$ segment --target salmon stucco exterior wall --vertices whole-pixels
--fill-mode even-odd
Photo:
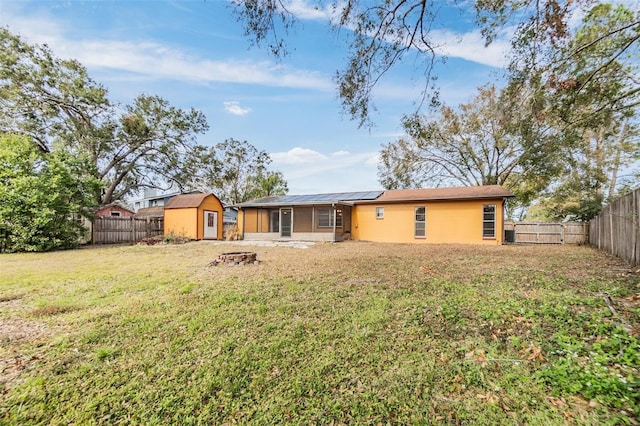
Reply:
[[[166,235],[171,235],[193,239],[198,239],[198,208],[183,208],[177,209],[165,210],[164,233]]]
[[[352,210],[352,239],[380,242],[415,243],[432,243],[436,244],[447,243],[478,244],[498,245],[503,243],[503,228],[504,202],[502,198],[491,200],[429,201],[418,201],[397,203],[365,204],[357,204]],[[483,209],[484,205],[495,205],[495,238],[483,238]],[[424,237],[415,237],[415,207],[426,207],[426,232]],[[383,217],[377,216],[377,208],[382,208]]]

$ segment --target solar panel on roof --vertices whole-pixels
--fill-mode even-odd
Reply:
[[[259,205],[273,205],[313,203],[334,203],[342,201],[370,200],[374,200],[380,196],[384,191],[363,191],[361,192],[353,192],[331,193],[317,194],[295,195],[286,195],[282,196],[266,197],[250,202],[248,204]]]

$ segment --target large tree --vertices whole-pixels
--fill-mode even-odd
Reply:
[[[125,107],[125,111],[120,115],[111,140],[101,146],[105,149],[94,158],[99,177],[104,183],[104,189],[101,198],[102,204],[121,199],[144,188],[158,188],[165,189],[173,185],[181,189],[187,189],[190,176],[197,172],[201,165],[196,162],[191,161],[190,152],[197,149],[196,134],[204,132],[208,128],[204,114],[193,109],[184,110],[171,106],[167,100],[156,96],[141,95],[135,99],[133,104]]]
[[[0,138],[0,238],[0,246],[9,251],[42,251],[75,246],[84,231],[83,226],[73,217],[90,216],[93,193],[100,183],[85,172],[92,167],[87,158],[79,158],[62,147],[58,146],[53,147],[51,152],[45,153],[26,137],[1,133]]]
[[[413,63],[421,63],[420,71],[425,76],[425,88],[419,97],[421,103],[426,99],[431,81],[431,72],[436,58],[436,47],[430,37],[431,26],[438,13],[437,2],[421,0],[380,0],[376,1],[340,0],[330,1],[316,0],[309,2],[308,6],[329,11],[332,25],[343,34],[347,34],[349,53],[344,68],[337,71],[335,77],[343,110],[362,125],[371,124],[370,113],[375,107],[372,101],[372,91],[381,78],[398,63],[410,56]],[[245,35],[259,46],[266,44],[271,52],[281,59],[288,53],[286,39],[288,31],[297,21],[297,16],[290,10],[294,2],[285,0],[238,0],[233,2],[237,18],[244,26]]]
[[[502,185],[513,190],[524,202],[531,198],[548,183],[553,176],[559,172],[558,166],[562,150],[555,133],[536,126],[532,116],[530,104],[525,95],[517,109],[515,99],[505,99],[494,86],[479,88],[477,96],[469,102],[459,105],[457,110],[444,105],[435,118],[413,115],[405,118],[404,125],[407,136],[386,145],[382,148],[379,169],[379,180],[385,188],[399,188],[448,185]]]
[[[335,74],[343,109],[361,124],[367,123],[372,109],[372,90],[384,75],[397,64],[409,59],[426,78],[420,100],[437,97],[437,91],[431,90],[433,65],[438,59],[438,47],[431,32],[441,15],[451,11],[449,7],[457,7],[462,18],[474,19],[481,31],[487,44],[491,43],[501,34],[512,32],[513,51],[510,71],[520,79],[538,75],[540,69],[560,69],[565,60],[570,60],[591,45],[606,45],[610,39],[624,34],[626,42],[609,51],[608,59],[620,60],[624,58],[628,63],[638,65],[627,53],[637,51],[640,34],[640,12],[636,12],[631,18],[611,28],[589,44],[577,45],[562,58],[554,57],[554,51],[569,41],[573,34],[570,22],[578,14],[594,5],[592,0],[561,1],[555,0],[482,0],[472,3],[445,4],[434,0],[380,0],[368,1],[346,0],[309,0],[306,6],[330,12],[331,22],[347,40],[349,52],[344,68]],[[244,27],[245,34],[257,45],[265,44],[278,58],[286,55],[288,30],[296,23],[295,2],[286,0],[235,0],[234,4],[236,15]],[[594,77],[608,73],[606,60],[592,69]],[[621,99],[615,102],[620,106],[625,105]],[[636,90],[640,84],[636,79]]]
[[[636,39],[640,33],[640,28],[632,29],[637,16],[623,6],[613,6],[609,4],[598,4],[586,14],[574,36],[565,44],[553,53],[557,65],[539,71],[540,81],[547,81],[546,85],[538,88],[547,98],[548,116],[556,118],[566,139],[574,139],[577,143],[566,160],[571,166],[570,171],[558,178],[545,193],[538,207],[538,214],[553,218],[576,217],[586,221],[598,213],[604,203],[616,195],[620,183],[625,183],[621,172],[629,173],[629,169],[639,158],[639,124],[636,117],[640,102],[640,83],[637,78],[639,53],[628,50],[629,43]],[[513,83],[512,87],[523,87],[518,83]]]
[[[107,99],[107,90],[89,77],[85,68],[78,61],[58,59],[47,46],[30,45],[4,28],[0,28],[0,130],[29,136],[43,152],[49,151],[54,143],[63,144],[66,149],[90,160],[94,176],[102,181],[103,187],[94,194],[95,202],[106,204],[149,187],[166,188],[173,185],[183,188],[187,178],[198,166],[187,157],[196,144],[196,135],[209,129],[204,114],[193,109],[184,110],[171,106],[168,101],[157,96],[139,95],[130,106],[118,107]]]
[[[247,141],[240,141],[233,139],[228,139],[211,147],[201,147],[192,154],[193,161],[201,166],[197,173],[192,176],[190,185],[194,188],[205,192],[210,191],[214,192],[227,204],[235,204],[264,196],[285,194],[288,190],[287,183],[281,172],[267,170],[271,159],[266,151],[259,150]]]

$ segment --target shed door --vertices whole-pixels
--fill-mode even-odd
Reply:
[[[218,212],[204,210],[204,239],[217,239],[218,235]]]

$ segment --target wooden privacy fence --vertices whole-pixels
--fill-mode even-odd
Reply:
[[[605,207],[599,215],[590,222],[589,242],[594,245],[628,261],[634,266],[640,264],[640,187],[632,192],[615,200]]]
[[[529,244],[585,244],[588,242],[589,228],[589,224],[585,222],[544,223],[523,222],[505,222],[505,241],[509,242]]]
[[[164,218],[160,217],[149,217],[145,218],[127,217],[98,217],[93,220],[92,238],[93,244],[124,243],[132,243],[147,238],[163,235],[163,226]]]

